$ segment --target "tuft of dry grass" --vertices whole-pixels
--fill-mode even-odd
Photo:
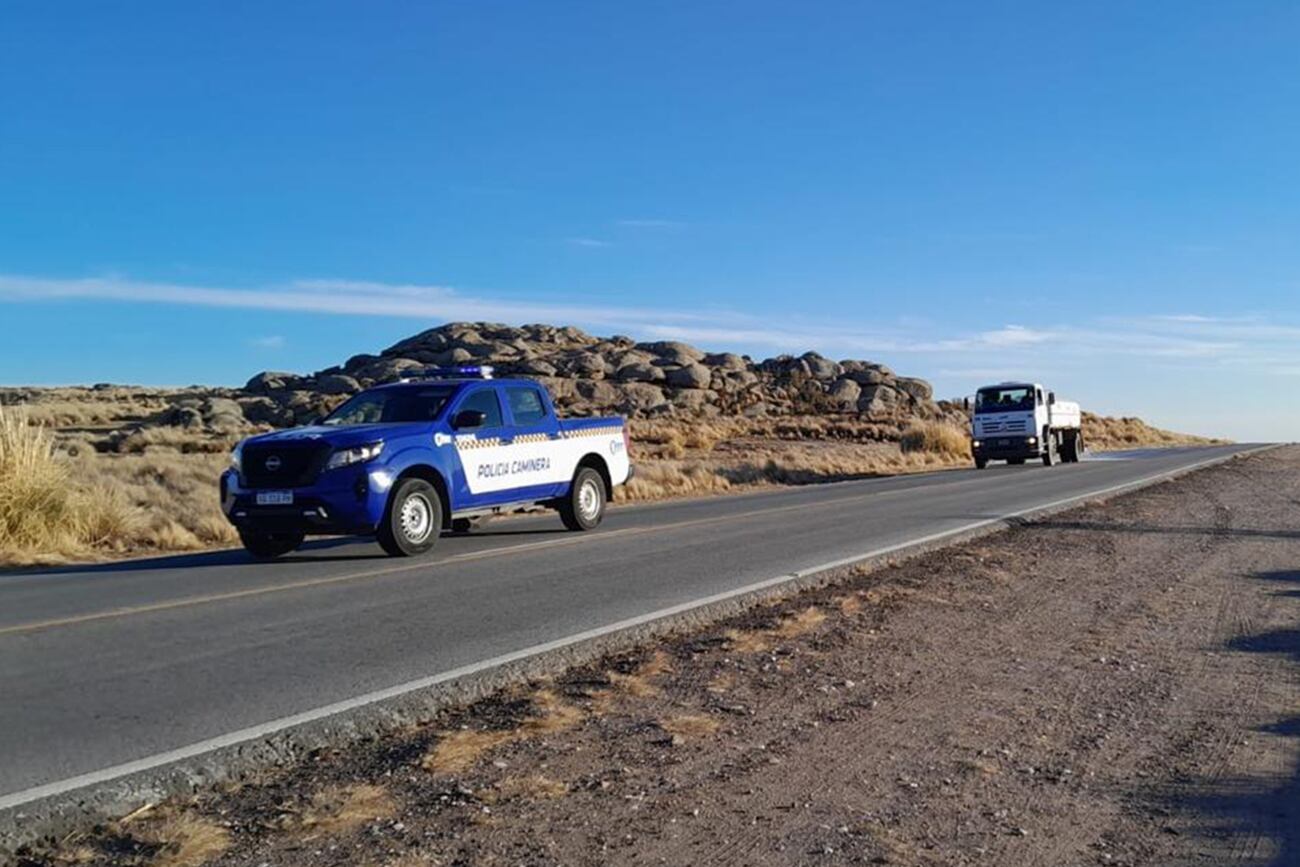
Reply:
[[[609,672],[608,676],[611,682],[618,691],[638,697],[649,697],[659,694],[659,689],[650,679],[672,671],[672,661],[670,656],[661,650],[657,650],[631,673]]]
[[[524,734],[547,734],[562,731],[574,727],[583,721],[584,717],[582,710],[564,701],[549,690],[540,690],[533,695],[531,702],[534,712],[522,724],[521,729]]]
[[[230,834],[228,830],[206,818],[191,812],[180,812],[161,817],[156,821],[145,823],[133,831],[133,837],[160,847],[150,863],[152,867],[197,867],[214,859],[226,851],[230,844]]]
[[[427,771],[454,775],[466,773],[487,753],[499,747],[530,737],[556,733],[578,726],[587,717],[581,709],[565,701],[550,690],[542,689],[534,693],[530,700],[533,712],[515,728],[507,730],[484,730],[462,729],[444,733],[422,760],[421,765]]]
[[[372,822],[392,815],[397,807],[390,794],[384,788],[371,784],[329,786],[314,793],[307,808],[300,817],[299,826],[313,835],[332,834],[344,834]]]
[[[464,773],[474,766],[489,751],[517,739],[518,734],[512,731],[496,730],[487,731],[481,730],[463,729],[445,733],[421,762],[422,766],[427,771],[454,775]]]
[[[804,610],[783,619],[773,632],[777,637],[788,639],[800,636],[817,628],[826,620],[826,614],[815,606],[810,606]]]
[[[715,734],[721,726],[715,718],[703,715],[688,715],[675,716],[658,722],[658,726],[668,734],[684,739],[701,738]]]
[[[903,453],[929,453],[963,461],[971,458],[970,442],[968,434],[965,430],[949,423],[930,421],[912,423],[903,433],[900,439],[900,447]]]
[[[771,647],[771,642],[768,632],[760,630],[739,630],[731,629],[726,631],[724,635],[728,642],[729,649],[737,653],[758,653],[768,651]]]

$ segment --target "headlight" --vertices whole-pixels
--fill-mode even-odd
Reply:
[[[383,451],[383,442],[377,442],[361,446],[335,451],[329,459],[326,469],[334,469],[368,461],[378,456]]]
[[[1027,438],[1027,444],[1033,445],[1037,443],[1037,438],[1032,436]]]
[[[242,472],[242,443],[239,443],[232,451],[230,455],[230,467],[237,472]]]
[[[975,448],[979,448],[982,444],[980,440],[973,440],[972,443],[972,447]]]

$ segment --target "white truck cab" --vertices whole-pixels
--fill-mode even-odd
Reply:
[[[983,470],[989,460],[1005,460],[1011,464],[1022,464],[1029,459],[1041,459],[1046,467],[1061,461],[1069,463],[1078,462],[1085,449],[1081,425],[1081,412],[1078,403],[1059,400],[1040,383],[1005,382],[980,388],[977,392],[972,409],[972,451],[976,467]]]

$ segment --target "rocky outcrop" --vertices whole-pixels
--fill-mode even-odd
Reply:
[[[814,352],[758,360],[732,353],[710,353],[680,341],[636,342],[626,336],[596,337],[575,328],[537,324],[518,327],[489,323],[450,323],[417,334],[378,353],[352,356],[343,365],[305,376],[279,372],[260,373],[247,383],[243,409],[250,422],[282,424],[303,422],[365,387],[418,374],[427,367],[491,363],[501,375],[529,376],[547,384],[562,410],[574,416],[616,412],[638,417],[669,415],[783,415],[832,413],[861,415],[938,417],[957,411],[954,407],[934,403],[932,387],[922,379],[898,376],[884,365],[863,360],[832,360]]]

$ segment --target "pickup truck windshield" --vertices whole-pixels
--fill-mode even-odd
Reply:
[[[1033,388],[1028,386],[982,389],[977,393],[975,407],[976,413],[987,413],[1023,410],[1033,410],[1035,405]]]
[[[359,394],[348,400],[323,420],[320,424],[332,426],[345,426],[382,423],[402,423],[432,421],[439,416],[455,389],[449,386],[380,389]]]

